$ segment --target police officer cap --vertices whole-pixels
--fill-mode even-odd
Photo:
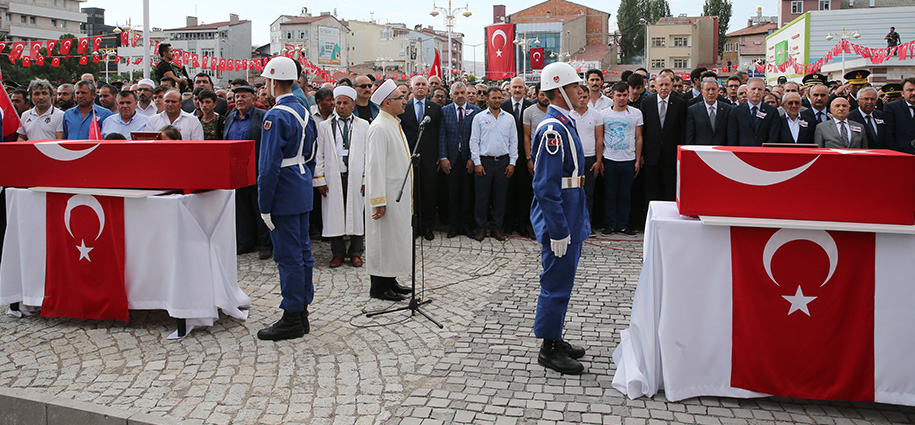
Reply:
[[[243,85],[235,88],[233,90],[234,93],[243,92],[248,92],[252,94],[256,94],[254,88],[248,85]]]
[[[370,100],[377,105],[381,106],[384,100],[388,98],[394,90],[397,90],[397,85],[392,79],[388,79],[376,89],[372,96]]]
[[[894,83],[890,83],[884,85],[881,89],[885,95],[893,97],[901,95],[902,89],[902,85]]]
[[[867,83],[867,79],[870,74],[870,72],[866,70],[857,70],[855,71],[850,71],[844,75],[844,79],[848,81],[849,84],[858,85],[863,85]]]
[[[803,77],[802,82],[804,85],[811,86],[821,84],[826,84],[827,79],[825,75],[816,72],[807,75]]]
[[[779,84],[783,84],[787,83],[788,80],[787,79],[785,76],[780,76],[779,78],[778,76],[777,83]]]
[[[355,101],[357,96],[356,90],[348,86],[342,85],[335,88],[333,92],[333,95],[335,99],[339,96],[346,96]]]
[[[5,89],[10,90],[14,90],[19,87],[19,84],[13,81],[9,80],[5,80],[2,84]]]

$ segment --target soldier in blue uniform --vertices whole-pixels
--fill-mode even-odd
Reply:
[[[540,292],[534,326],[535,337],[544,339],[538,357],[538,364],[565,374],[581,374],[584,368],[578,359],[585,355],[584,348],[570,344],[562,339],[563,325],[584,240],[590,235],[590,224],[584,188],[585,159],[582,145],[573,120],[569,117],[573,104],[569,99],[579,99],[583,93],[579,84],[582,80],[574,69],[567,63],[558,62],[545,66],[541,75],[541,90],[550,98],[550,105],[531,139],[535,171],[533,177],[533,198],[530,215],[533,228],[542,247],[541,252],[543,271],[540,277]]]
[[[267,78],[268,93],[276,97],[276,106],[266,113],[262,131],[258,181],[258,199],[261,215],[269,230],[274,247],[274,258],[278,265],[282,297],[280,308],[284,311],[281,319],[273,325],[258,332],[257,337],[263,340],[280,340],[298,338],[310,332],[307,307],[313,300],[314,290],[312,275],[314,262],[309,236],[309,214],[313,207],[312,189],[314,145],[316,140],[316,125],[310,115],[292,94],[292,85],[296,79],[296,67],[292,58],[276,57],[265,66],[262,75]]]

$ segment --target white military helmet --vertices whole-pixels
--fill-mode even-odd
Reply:
[[[575,83],[579,83],[583,81],[573,67],[567,63],[563,62],[554,62],[544,67],[541,74],[541,90],[544,91],[563,87],[569,84]]]
[[[270,79],[282,81],[294,81],[298,79],[296,66],[292,58],[282,56],[272,58],[265,66],[262,73],[263,77]]]

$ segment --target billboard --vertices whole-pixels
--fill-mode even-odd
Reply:
[[[810,18],[810,12],[803,14],[795,20],[766,37],[766,64],[778,66],[787,63],[791,57],[800,64],[809,64]],[[792,67],[786,67],[785,71],[781,72],[771,66],[767,66],[766,75],[767,81],[774,83],[779,76],[784,76],[790,80],[799,82],[804,74],[796,72]]]
[[[340,28],[318,26],[318,63],[323,64],[332,64],[339,65],[341,62]]]

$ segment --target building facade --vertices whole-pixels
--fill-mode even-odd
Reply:
[[[784,26],[796,19],[806,12],[852,9],[866,9],[892,7],[898,7],[913,6],[912,0],[780,0],[778,20],[779,27]],[[902,23],[896,27],[901,27]]]
[[[722,54],[722,60],[731,67],[736,67],[742,71],[753,70],[754,66],[765,61],[766,53],[766,36],[772,32],[777,30],[778,26],[776,22],[762,22],[764,23],[750,24],[745,28],[726,34],[727,40],[724,44],[724,50]]]
[[[0,2],[0,10],[3,14],[0,23],[0,34],[6,35],[8,41],[58,40],[64,34],[72,34],[78,37],[82,37],[86,35],[81,29],[81,25],[87,21],[86,14],[79,9],[84,0],[9,0]]]
[[[717,64],[718,54],[718,18],[713,16],[689,17],[681,15],[677,17],[663,17],[655,24],[647,25],[646,50],[646,62],[649,73],[657,73],[666,68],[671,69],[678,73],[688,73],[695,67]]]
[[[330,71],[344,71],[350,66],[349,27],[328,12],[323,12],[318,16],[307,15],[294,17],[287,15],[281,16],[271,24],[271,53],[276,54],[282,54],[288,49],[299,51],[314,64]]]

